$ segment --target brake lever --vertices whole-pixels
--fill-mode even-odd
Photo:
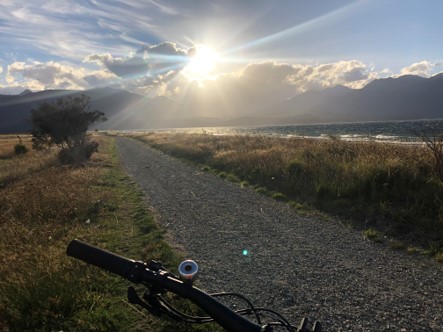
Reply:
[[[153,271],[157,272],[161,270],[167,271],[166,270],[166,269],[162,264],[161,262],[153,260],[151,260],[147,266],[148,269]]]
[[[138,305],[144,308],[150,312],[153,315],[160,317],[162,313],[162,307],[155,294],[149,294],[145,293],[143,297],[147,302],[143,301],[139,296],[135,290],[131,285],[128,289],[127,294],[129,303],[136,305]]]

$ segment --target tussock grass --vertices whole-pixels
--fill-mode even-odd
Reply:
[[[288,139],[259,136],[218,136],[207,134],[195,134],[155,132],[137,135],[135,137],[169,154],[203,164],[209,168],[231,174],[249,184],[262,188],[269,193],[280,193],[278,197],[314,206],[328,212],[351,219],[353,223],[364,230],[371,228],[391,237],[395,237],[427,247],[431,243],[443,244],[443,187],[435,170],[435,162],[430,151],[422,145],[405,145],[369,142],[348,142],[335,139],[321,140],[297,138]]]
[[[363,234],[367,239],[375,242],[378,243],[382,242],[382,235],[378,231],[371,228],[369,228],[363,232]]]
[[[196,330],[191,326],[172,322],[147,315],[126,302],[126,290],[128,283],[110,274],[66,256],[66,247],[70,240],[78,238],[130,258],[145,260],[157,259],[170,267],[176,267],[180,258],[165,241],[165,232],[157,224],[144,203],[142,194],[118,167],[115,149],[112,138],[97,136],[95,140],[100,142],[99,153],[82,167],[70,167],[47,163],[54,155],[48,156],[36,155],[12,156],[6,160],[8,164],[1,163],[2,177],[11,177],[0,190],[0,277],[0,330],[20,331],[169,331]],[[2,155],[7,156],[9,147],[13,148],[15,141],[1,138]]]

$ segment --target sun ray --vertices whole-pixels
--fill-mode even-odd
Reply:
[[[356,1],[337,9],[302,23],[276,33],[272,34],[253,40],[249,42],[230,49],[225,52],[228,53],[234,53],[242,50],[251,48],[288,37],[289,35],[293,35],[303,33],[310,29],[325,25],[329,23],[334,20],[336,20],[353,10],[359,8],[367,0],[356,0]]]

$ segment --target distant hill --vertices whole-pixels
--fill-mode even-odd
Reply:
[[[18,95],[0,95],[0,133],[17,132],[22,132],[30,129],[31,110],[36,108],[44,102],[53,102],[62,97],[72,96],[73,97],[85,94],[91,98],[91,105],[93,109],[96,109],[104,112],[108,118],[112,120],[120,116],[124,109],[130,105],[135,104],[144,98],[139,95],[130,93],[124,90],[108,88],[100,88],[84,91],[62,90],[47,90],[33,93],[29,91],[25,91]]]
[[[18,95],[20,96],[24,96],[30,94],[32,94],[32,91],[28,89],[27,89],[23,91]]]
[[[45,101],[52,102],[61,97],[79,95],[83,93],[91,97],[92,108],[104,112],[109,121],[97,125],[97,129],[133,129],[205,126],[263,125],[357,121],[427,119],[443,118],[443,73],[429,78],[414,76],[407,76],[374,80],[362,89],[350,89],[343,86],[338,86],[320,91],[310,91],[259,110],[242,106],[229,113],[218,112],[217,105],[207,100],[195,98],[179,102],[166,97],[149,98],[120,89],[100,88],[83,91],[61,90],[49,90],[38,92],[25,91],[18,95],[0,95],[0,133],[22,132],[30,129],[30,111]]]
[[[75,92],[64,90],[47,90],[49,91],[44,91],[33,93],[29,91],[25,91],[18,95],[0,95],[0,133],[19,132],[29,129],[30,123],[30,111],[44,101],[54,101],[58,98],[67,95],[72,94]]]
[[[369,121],[398,120],[443,118],[443,73],[429,78],[408,75],[395,78],[390,78],[374,80],[363,88],[356,90],[340,86],[320,91],[312,91],[299,95],[272,107],[272,112],[276,119],[284,117],[288,118],[300,119],[308,115],[315,118],[319,122]]]

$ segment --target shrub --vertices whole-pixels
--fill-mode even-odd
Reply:
[[[33,137],[33,147],[38,150],[44,146],[50,147],[56,145],[62,149],[59,156],[63,163],[79,163],[90,158],[93,153],[97,151],[98,143],[94,142],[89,142],[87,135],[88,127],[96,121],[102,121],[106,120],[103,113],[96,110],[90,112],[90,106],[89,97],[82,95],[81,97],[71,98],[73,97],[61,98],[55,103],[44,103],[38,108],[31,111],[32,117],[32,128],[31,133]]]
[[[19,155],[24,154],[28,152],[28,148],[25,145],[21,144],[16,144],[14,147],[14,151],[16,155]]]
[[[66,148],[61,150],[59,154],[59,159],[62,164],[78,164],[90,158],[94,152],[98,152],[98,148],[99,144],[93,140],[82,145],[74,147],[70,149]]]
[[[423,132],[415,134],[425,143],[427,147],[432,153],[434,160],[434,170],[438,178],[443,182],[443,134],[436,134],[435,130],[433,130],[433,135],[429,135]]]
[[[23,144],[22,139],[18,135],[19,143],[14,146],[14,151],[16,155],[19,155],[24,154],[28,152],[28,148]]]

